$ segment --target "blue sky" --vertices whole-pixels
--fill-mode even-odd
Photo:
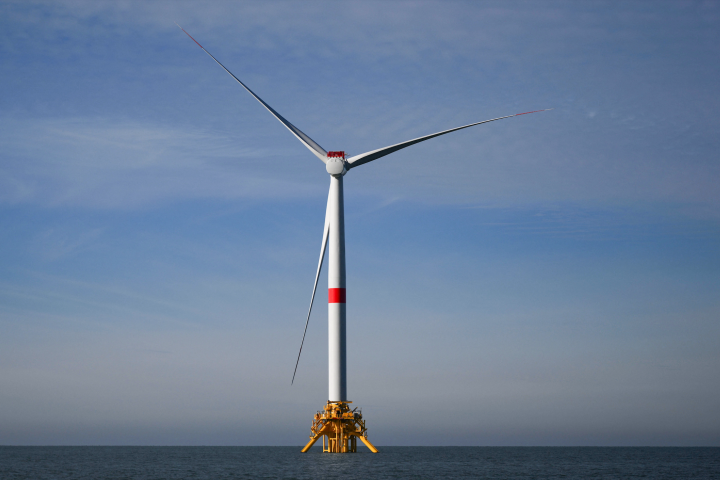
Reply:
[[[290,383],[319,252],[328,182],[323,165],[177,28],[176,20],[255,92],[326,149],[358,153],[466,123],[540,108],[555,110],[470,128],[409,148],[351,171],[345,178],[348,285],[348,392],[366,416],[371,440],[378,445],[720,445],[720,250],[719,140],[720,2],[274,2],[197,4],[186,2],[5,2],[0,5],[0,241],[0,444],[300,445],[306,441],[312,415],[327,398],[326,313],[322,294],[313,315],[294,387]]]

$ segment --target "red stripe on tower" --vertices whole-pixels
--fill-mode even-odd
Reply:
[[[346,288],[329,288],[328,291],[329,297],[328,303],[346,303]]]

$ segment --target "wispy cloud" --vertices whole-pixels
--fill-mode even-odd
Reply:
[[[655,10],[631,4],[607,9],[596,4],[453,3],[418,2],[302,3],[287,2],[195,5],[175,2],[70,2],[6,5],[8,61],[18,69],[49,56],[87,81],[87,64],[107,72],[109,83],[130,90],[113,103],[105,88],[97,94],[122,116],[55,115],[51,121],[35,112],[3,120],[2,202],[52,205],[137,206],[183,198],[297,197],[324,193],[321,165],[310,166],[314,159],[259,165],[260,158],[302,156],[307,152],[286,147],[294,140],[174,27],[173,19],[185,24],[230,67],[322,145],[357,153],[472,121],[534,108],[557,107],[554,111],[460,132],[408,149],[351,173],[352,191],[383,198],[389,195],[427,203],[534,203],[538,201],[681,204],[700,212],[713,212],[720,204],[717,188],[720,166],[709,152],[718,150],[715,87],[717,46],[710,22],[719,15],[713,5],[679,6],[671,3]],[[218,128],[243,118],[243,135]],[[150,103],[124,112],[133,95]],[[156,119],[137,120],[154,107],[162,112]],[[75,109],[88,108],[84,95],[72,99]],[[248,109],[220,109],[231,100]],[[684,54],[691,45],[695,61]],[[700,13],[707,23],[693,23]],[[164,91],[179,92],[163,98]]]
[[[301,179],[272,177],[273,169],[267,167],[265,159],[288,153],[281,148],[259,146],[244,148],[233,145],[231,139],[211,134],[126,121],[122,122],[99,119],[14,120],[1,119],[3,133],[0,141],[5,159],[0,167],[0,201],[9,204],[29,203],[50,206],[79,206],[93,208],[131,208],[160,202],[191,198],[281,198],[304,196],[315,193],[313,188]]]

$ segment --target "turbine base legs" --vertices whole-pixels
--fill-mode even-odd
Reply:
[[[347,401],[333,402],[328,401],[323,410],[317,412],[312,422],[310,441],[301,451],[305,454],[322,436],[323,440],[323,452],[334,453],[353,453],[357,451],[357,441],[358,437],[374,454],[379,452],[367,439],[367,429],[361,413],[357,408],[351,410]]]

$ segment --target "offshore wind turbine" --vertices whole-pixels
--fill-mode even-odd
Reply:
[[[347,394],[346,359],[346,286],[343,177],[350,170],[415,144],[449,133],[470,127],[499,120],[553,109],[546,109],[519,113],[477,122],[423,136],[347,158],[344,151],[327,151],[267,104],[192,37],[188,32],[178,25],[194,42],[288,129],[298,140],[323,162],[330,177],[330,183],[320,255],[303,336],[291,383],[294,382],[326,249],[328,253],[328,400],[323,410],[317,412],[312,422],[310,440],[301,452],[307,452],[319,438],[323,437],[323,451],[336,453],[355,452],[358,438],[375,454],[379,451],[367,440],[367,429],[361,413],[357,408],[350,410]]]

